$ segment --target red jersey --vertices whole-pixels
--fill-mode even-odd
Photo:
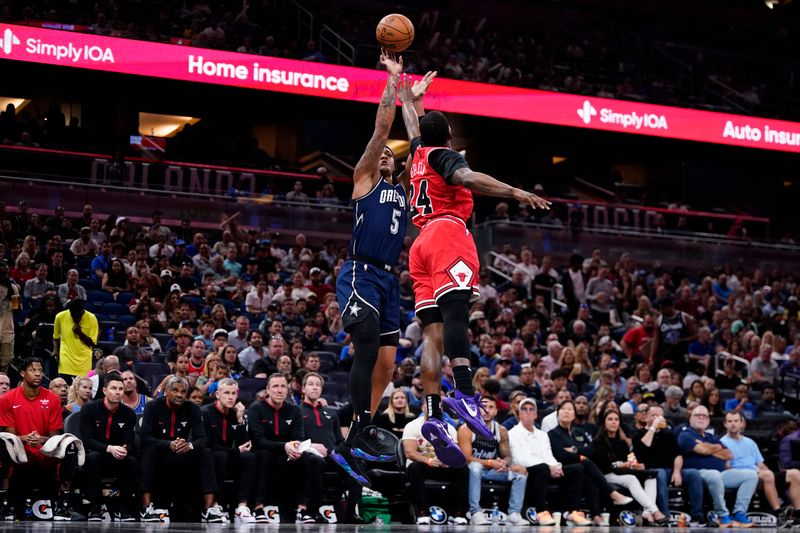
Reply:
[[[0,398],[0,427],[14,427],[17,435],[26,435],[34,431],[43,436],[47,436],[52,432],[57,431],[63,428],[61,399],[54,393],[40,386],[38,395],[32,400],[28,400],[24,395],[22,386],[18,386],[7,393]],[[29,459],[37,459],[46,460],[46,456],[40,454],[40,448],[32,448],[24,443],[24,448]]]
[[[419,146],[414,153],[410,173],[410,192],[413,223],[421,229],[431,220],[439,217],[446,216],[456,217],[466,224],[472,213],[474,203],[472,194],[465,186],[448,184],[444,177],[435,171],[431,166],[428,160],[430,153],[437,150],[450,150],[445,147],[427,147]]]

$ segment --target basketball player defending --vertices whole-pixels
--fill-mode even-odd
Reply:
[[[534,208],[549,209],[549,202],[533,194],[505,184],[488,175],[471,170],[464,157],[450,148],[452,133],[447,119],[441,112],[433,111],[420,118],[402,95],[404,121],[412,145],[407,167],[410,177],[410,200],[413,223],[421,230],[410,251],[410,272],[413,279],[416,312],[423,326],[424,345],[421,361],[422,378],[428,417],[422,429],[423,436],[434,446],[438,458],[447,465],[457,467],[467,462],[456,443],[451,440],[442,417],[440,402],[450,414],[463,420],[475,434],[491,439],[495,438],[483,422],[480,412],[480,395],[473,390],[469,345],[467,334],[470,302],[478,298],[478,279],[479,263],[475,244],[466,226],[473,209],[472,192],[511,199]],[[441,398],[441,370],[443,352],[452,360],[456,389],[454,396]],[[407,84],[405,79],[401,84],[404,91]]]
[[[395,115],[398,82],[402,69],[402,58],[396,59],[384,51],[380,61],[388,70],[388,79],[377,113],[374,133],[354,171],[353,206],[353,229],[347,258],[337,278],[336,287],[345,330],[350,333],[354,346],[355,356],[349,380],[354,412],[354,419],[346,442],[330,453],[334,461],[362,485],[369,486],[369,481],[357,459],[386,462],[395,460],[396,436],[372,426],[372,413],[376,410],[382,395],[391,379],[400,332],[398,281],[392,271],[398,260],[403,244],[407,222],[406,193],[404,187],[393,179],[395,168],[394,153],[386,144]],[[428,75],[425,89],[433,78]],[[417,92],[425,93],[421,85]]]

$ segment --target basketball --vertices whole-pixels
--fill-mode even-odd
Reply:
[[[376,30],[376,38],[382,48],[392,52],[400,52],[405,50],[412,44],[415,34],[412,22],[405,16],[401,14],[391,14],[382,18],[378,24]]]

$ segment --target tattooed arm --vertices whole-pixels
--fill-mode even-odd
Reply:
[[[385,66],[389,74],[386,86],[379,105],[376,117],[375,128],[372,136],[354,171],[354,185],[352,198],[358,198],[366,194],[374,187],[377,180],[381,179],[379,171],[379,162],[388,138],[395,116],[396,109],[397,89],[400,74],[403,68],[402,57],[397,59],[385,52],[381,56],[380,62]]]

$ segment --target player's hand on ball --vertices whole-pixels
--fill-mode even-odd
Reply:
[[[380,62],[387,70],[390,75],[401,75],[403,68],[403,61],[402,56],[398,56],[393,52],[383,49],[381,51]]]
[[[437,71],[430,71],[425,74],[421,80],[414,81],[411,90],[414,100],[417,101],[421,99],[425,94],[427,90],[437,75]]]
[[[517,189],[514,194],[514,198],[520,203],[527,206],[528,205],[535,209],[540,209],[549,210],[551,203],[535,194]]]

